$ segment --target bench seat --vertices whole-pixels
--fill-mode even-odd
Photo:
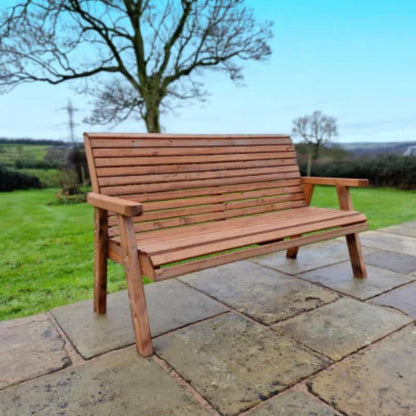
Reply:
[[[330,209],[310,207],[302,207],[294,209],[274,212],[207,223],[190,225],[179,229],[165,229],[137,234],[137,247],[143,274],[153,280],[161,280],[220,264],[229,262],[231,257],[236,260],[250,257],[268,252],[267,247],[257,248],[252,245],[263,245],[271,244],[272,251],[295,245],[301,244],[302,239],[307,238],[310,242],[319,241],[339,235],[344,235],[348,231],[345,227],[352,227],[353,233],[368,228],[366,217],[357,211],[343,211]],[[226,258],[221,257],[205,259],[197,259],[192,262],[179,265],[169,265],[175,262],[190,260],[215,253],[246,247],[251,246]],[[121,263],[121,248],[119,236],[110,240],[110,258]],[[326,232],[314,236],[292,238],[293,237],[322,231]],[[341,230],[332,230],[341,226]],[[283,241],[289,238],[293,241]],[[165,268],[166,264],[171,267]]]

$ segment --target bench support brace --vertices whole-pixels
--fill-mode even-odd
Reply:
[[[118,224],[120,233],[121,243],[123,250],[123,262],[126,275],[131,314],[135,333],[136,345],[137,350],[141,355],[146,357],[153,354],[153,349],[145,295],[137,248],[136,235],[135,236],[133,218],[117,214]]]

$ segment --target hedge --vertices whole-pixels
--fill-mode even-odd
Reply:
[[[21,189],[41,188],[41,184],[38,178],[34,176],[14,171],[12,171],[0,166],[0,191],[9,191]]]
[[[316,161],[312,163],[311,176],[336,177],[363,178],[368,178],[372,186],[378,186],[395,187],[401,189],[416,189],[416,156],[407,157],[403,156],[388,155],[375,158],[364,158],[350,161],[334,162],[323,162]],[[307,168],[306,163],[300,163],[301,174],[306,175]]]

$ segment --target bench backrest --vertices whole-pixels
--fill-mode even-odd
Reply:
[[[107,195],[120,197],[143,203],[144,213],[135,219],[137,232],[212,221],[304,206],[305,202],[294,148],[290,137],[281,135],[178,135],[156,134],[104,134],[92,133],[84,135],[87,156],[93,191]],[[109,235],[117,235],[116,222],[114,217],[109,219]]]

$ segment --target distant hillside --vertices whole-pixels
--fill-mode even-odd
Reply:
[[[21,138],[0,138],[0,144],[8,144],[19,145],[17,144],[26,145],[33,145],[40,146],[38,145],[53,146],[58,146],[67,145],[68,143],[64,141],[60,140],[43,139]]]
[[[396,155],[404,155],[406,152],[414,154],[409,149],[416,146],[416,141],[414,142],[372,142],[350,143],[337,143],[337,145],[346,150],[350,152],[352,157],[372,156],[376,156],[389,154]]]

